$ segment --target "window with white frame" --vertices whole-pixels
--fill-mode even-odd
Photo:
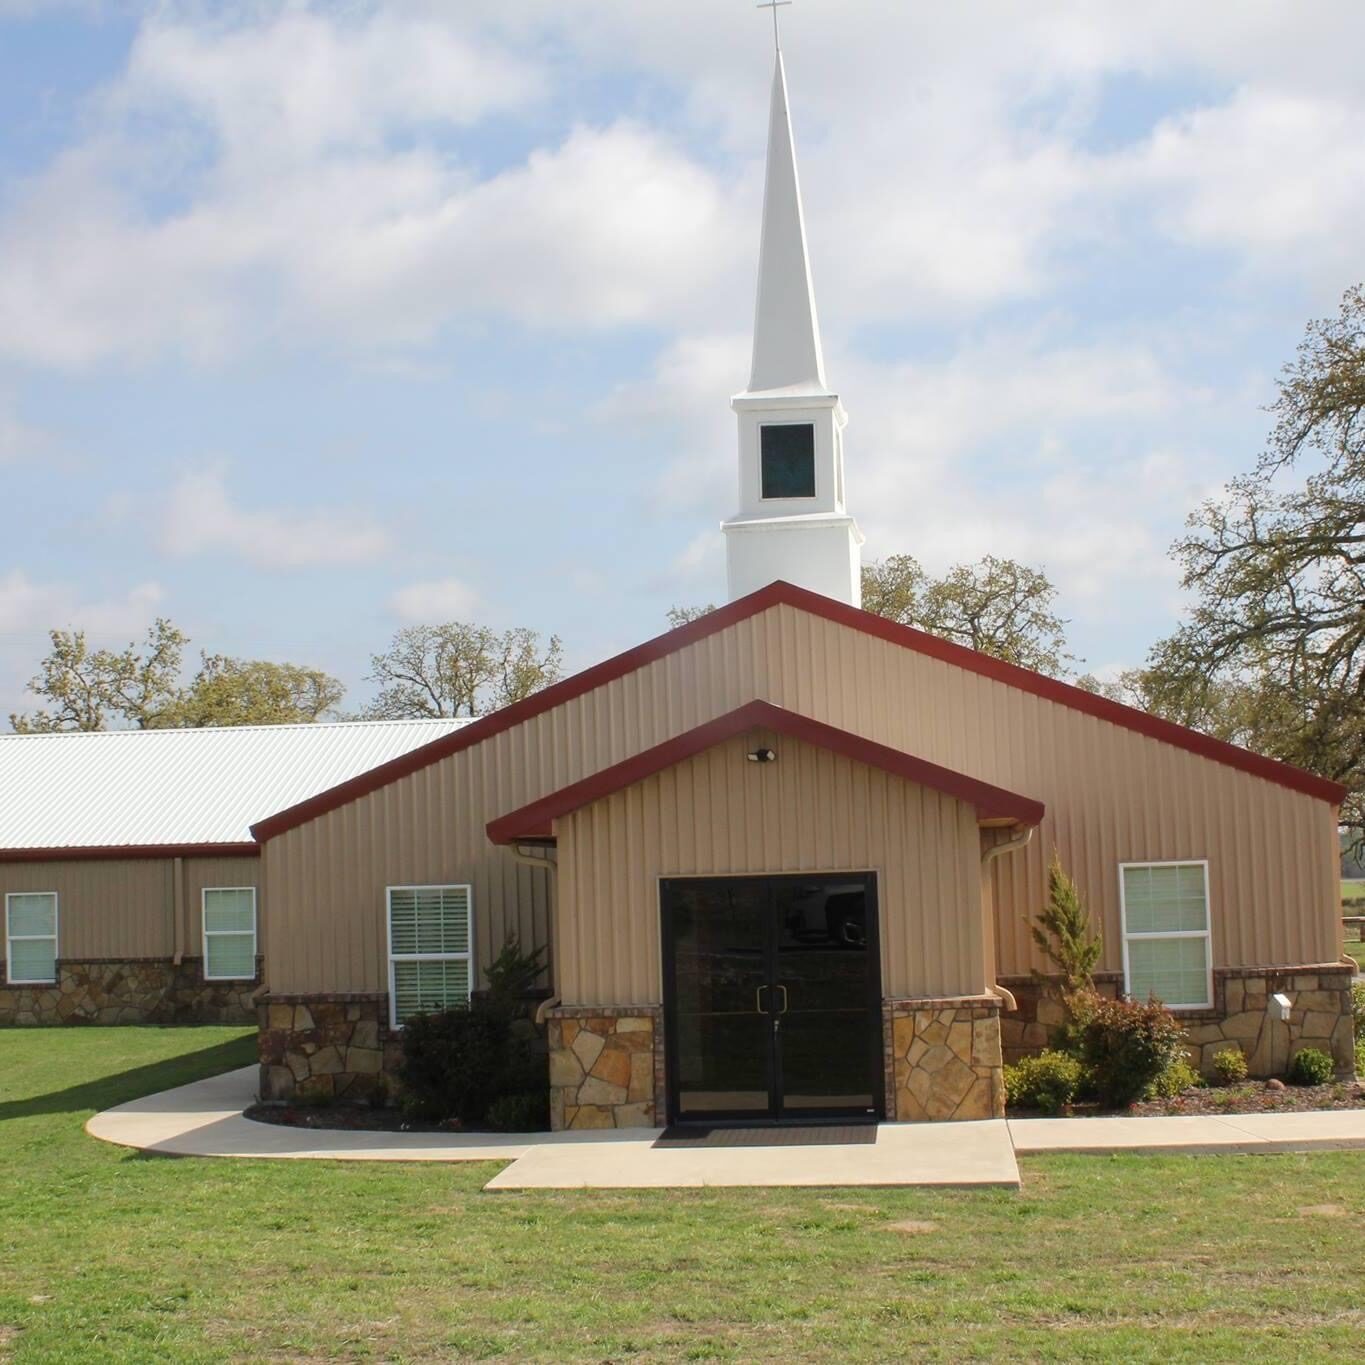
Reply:
[[[256,890],[252,887],[233,888],[204,888],[202,898],[204,976],[206,980],[233,980],[254,979],[256,971],[257,937]]]
[[[1212,1006],[1212,985],[1208,877],[1208,864],[1204,861],[1129,863],[1120,865],[1125,980],[1127,993],[1141,1002],[1154,997],[1170,1008],[1208,1008]]]
[[[54,983],[57,978],[58,895],[54,892],[22,892],[6,894],[6,981],[13,985]]]
[[[413,1014],[469,1004],[473,981],[472,891],[470,885],[390,887],[387,892],[390,1009],[392,1026],[399,1027]]]

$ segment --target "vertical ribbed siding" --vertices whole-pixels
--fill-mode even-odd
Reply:
[[[874,871],[878,878],[883,983],[887,994],[975,993],[985,988],[981,914],[979,839],[974,810],[950,797],[790,739],[758,732],[738,738],[579,810],[559,822],[559,991],[568,1002],[606,1004],[658,1003],[661,993],[659,877]],[[756,746],[772,747],[779,756],[774,764],[751,764],[745,754]]]
[[[101,859],[0,863],[0,935],[3,931],[3,895],[11,891],[57,891],[59,899],[59,958],[108,959],[171,957],[175,950],[175,864],[173,859]],[[252,857],[184,859],[185,887],[184,950],[191,955],[201,954],[200,897],[202,887],[259,885],[259,859]]]
[[[474,884],[479,960],[485,965],[513,927],[527,945],[550,940],[547,879],[486,842],[486,821],[759,697],[1045,802],[1048,817],[1028,850],[992,864],[999,974],[1025,973],[1033,961],[1027,923],[1043,902],[1046,860],[1055,846],[1104,926],[1107,968],[1121,965],[1117,865],[1121,861],[1206,857],[1210,862],[1215,964],[1250,965],[1334,960],[1340,951],[1333,815],[1323,802],[789,606],[780,606],[737,624],[270,841],[263,902],[271,988],[281,991],[381,990],[385,987],[383,892],[388,883],[456,881]],[[678,778],[677,798],[693,821],[665,821],[655,833],[665,864],[679,865],[688,841],[716,838],[716,817],[694,780]],[[816,837],[797,810],[789,817],[744,802],[732,812],[741,823],[740,843]],[[968,877],[963,867],[908,866],[905,876],[925,902],[941,894],[943,879]],[[917,919],[908,953],[933,954],[940,927]],[[865,799],[851,783],[849,801]]]
[[[202,910],[202,893],[205,888],[257,887],[257,947],[260,952],[263,926],[267,913],[264,896],[260,894],[261,878],[260,859],[252,857],[229,858],[190,858],[183,861],[184,897],[184,951],[188,956],[203,957]]]
[[[58,957],[62,959],[116,959],[172,956],[173,946],[174,880],[171,859],[121,859],[106,860],[0,863],[0,935],[3,935],[3,893],[30,891],[55,891],[58,895]]]

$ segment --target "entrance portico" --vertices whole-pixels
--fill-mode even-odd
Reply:
[[[999,829],[1032,826],[1043,816],[1039,803],[759,700],[489,823],[495,843],[557,848],[555,1006],[548,1012],[553,1115],[556,1127],[633,1127],[670,1122],[993,1117],[1003,1112],[997,997],[991,994],[981,872],[982,851]]]

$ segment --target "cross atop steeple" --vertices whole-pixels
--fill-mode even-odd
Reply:
[[[772,15],[775,49],[780,53],[780,34],[777,11],[780,7],[791,4],[793,0],[762,0],[756,7],[761,8],[768,8],[772,10]]]

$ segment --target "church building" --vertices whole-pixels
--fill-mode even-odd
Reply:
[[[724,525],[730,599],[723,607],[502,710],[426,739],[256,818],[247,837],[259,902],[259,1038],[263,1097],[377,1097],[389,1091],[405,1018],[468,1001],[509,936],[549,954],[548,993],[541,1005],[555,1128],[632,1127],[685,1121],[987,1118],[1003,1113],[1002,1063],[1045,1044],[1051,1016],[1031,974],[1041,963],[1030,937],[1053,851],[1077,883],[1104,938],[1100,988],[1163,1001],[1185,1021],[1199,1065],[1231,1042],[1246,1051],[1254,1074],[1275,1074],[1303,1044],[1329,1050],[1343,1076],[1353,1069],[1349,989],[1338,908],[1337,810],[1345,791],[1335,783],[860,610],[860,535],[845,485],[845,408],[825,375],[781,54],[773,78],[752,366],[747,388],[732,400],[738,426],[738,507]],[[1287,1021],[1271,1005],[1277,993],[1290,999]]]

